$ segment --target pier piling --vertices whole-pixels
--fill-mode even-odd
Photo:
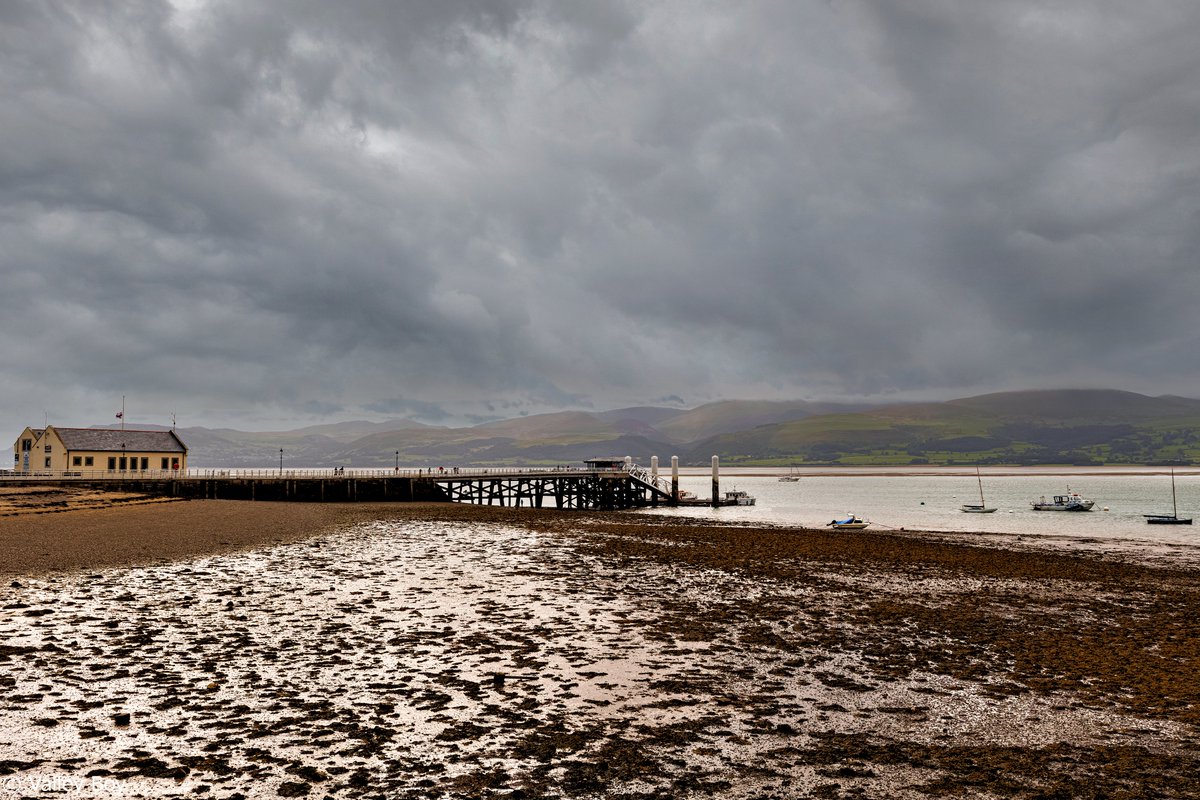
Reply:
[[[717,455],[712,455],[712,507],[720,507],[719,484],[719,459]]]

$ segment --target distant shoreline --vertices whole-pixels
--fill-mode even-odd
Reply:
[[[822,466],[771,467],[719,465],[719,475],[754,477],[777,477],[791,475],[802,477],[950,477],[967,475],[975,476],[976,466],[970,465]],[[1128,476],[1145,475],[1167,475],[1173,471],[1177,476],[1200,475],[1200,466],[1147,466],[1119,465],[1097,466],[1039,465],[1025,466],[996,465],[977,467],[984,476],[1069,476],[1092,475]],[[692,477],[710,475],[710,467],[680,467],[680,474]],[[665,471],[660,464],[659,475],[670,476],[669,466]]]

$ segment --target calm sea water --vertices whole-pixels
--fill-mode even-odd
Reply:
[[[871,520],[873,529],[901,528],[932,531],[1050,536],[1077,539],[1132,540],[1141,542],[1200,546],[1200,470],[1176,470],[1175,480],[1179,517],[1198,517],[1195,526],[1154,526],[1146,524],[1143,514],[1172,512],[1170,472],[1152,468],[1127,470],[1042,468],[982,470],[981,476],[986,503],[1000,510],[991,514],[966,514],[958,509],[963,502],[979,502],[979,486],[973,469],[950,475],[946,469],[881,469],[807,470],[798,482],[779,482],[780,471],[721,469],[719,490],[743,489],[757,498],[755,507],[657,509],[643,512],[707,517],[730,521],[819,527],[852,513]],[[1065,493],[1069,489],[1096,501],[1093,511],[1082,513],[1032,511],[1030,501]],[[702,498],[711,497],[711,470],[691,470],[681,473],[680,486]]]

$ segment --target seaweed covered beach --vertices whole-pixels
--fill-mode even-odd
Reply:
[[[196,501],[0,518],[0,546],[10,553],[0,590],[0,798],[90,793],[134,797],[581,797],[1159,798],[1200,796],[1200,573],[1191,567],[906,532],[838,532],[716,524],[685,518],[449,506],[295,506]],[[132,522],[154,532],[139,550]]]

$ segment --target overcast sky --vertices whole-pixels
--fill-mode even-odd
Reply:
[[[0,421],[14,438],[23,425],[111,423],[125,395],[129,422],[281,429],[321,421],[402,417],[444,425],[571,408],[602,410],[643,403],[689,407],[717,399],[947,399],[1003,389],[1097,387],[1200,396],[1200,2],[1161,1],[782,0],[778,2],[582,2],[499,0],[76,3],[0,2],[0,302],[6,339],[0,359]]]

